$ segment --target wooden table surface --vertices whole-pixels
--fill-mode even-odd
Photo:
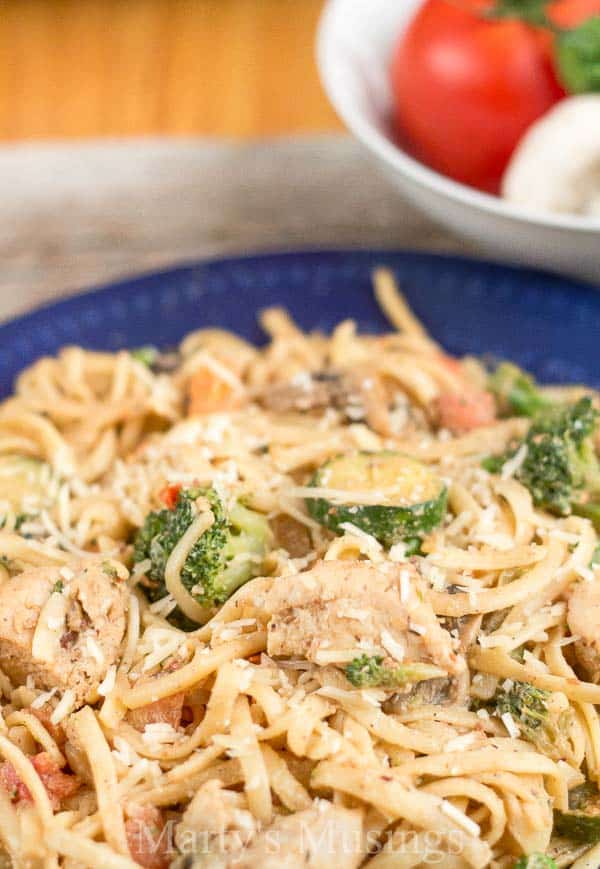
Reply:
[[[124,142],[0,147],[0,320],[64,294],[127,275],[210,256],[303,247],[398,247],[467,252],[474,250],[437,227],[406,203],[355,142],[343,136],[281,138],[261,143],[159,139]]]
[[[309,131],[333,131],[341,128],[321,89],[314,62],[314,35],[323,0],[4,0],[0,5],[0,140],[174,133],[245,137]]]

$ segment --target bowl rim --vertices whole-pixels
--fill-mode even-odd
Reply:
[[[531,210],[513,205],[498,196],[483,192],[456,181],[432,169],[411,156],[383,133],[365,117],[356,104],[340,95],[332,76],[332,48],[336,36],[335,23],[339,0],[326,0],[317,28],[315,51],[318,71],[323,88],[338,116],[359,141],[389,166],[430,191],[492,215],[543,228],[568,230],[583,234],[600,233],[600,218],[546,212]]]

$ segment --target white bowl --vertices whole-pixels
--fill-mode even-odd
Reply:
[[[394,142],[390,135],[392,100],[389,78],[390,58],[394,43],[423,0],[329,0],[320,22],[317,44],[318,63],[322,82],[335,109],[350,130],[368,149],[401,192],[438,222],[478,243],[484,251],[510,261],[552,269],[600,283],[600,220],[569,215],[529,212],[442,176],[411,157]]]

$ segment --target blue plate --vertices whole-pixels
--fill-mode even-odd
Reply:
[[[600,388],[600,295],[594,288],[542,273],[456,257],[402,252],[353,250],[275,254],[211,261],[128,280],[50,305],[0,327],[0,397],[9,394],[16,373],[39,357],[69,344],[108,350],[151,344],[169,348],[194,327],[214,325],[232,329],[253,341],[263,340],[255,319],[257,310],[274,303],[287,307],[302,327],[329,330],[342,318],[355,317],[361,329],[376,333],[387,326],[372,297],[370,273],[380,263],[392,267],[411,305],[437,339],[453,354],[475,353],[514,359],[545,381],[584,382]]]

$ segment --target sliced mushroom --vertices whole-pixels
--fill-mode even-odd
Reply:
[[[530,127],[512,157],[504,176],[502,190],[503,197],[518,206],[531,210],[596,216],[600,214],[600,94],[585,94],[561,100],[554,108]]]
[[[362,370],[337,371],[332,369],[314,372],[303,372],[286,382],[270,386],[259,396],[259,400],[264,407],[277,413],[294,412],[308,412],[322,410],[331,407],[341,411],[350,422],[365,421],[375,431],[384,435],[391,434],[388,402],[385,388],[376,374]]]

